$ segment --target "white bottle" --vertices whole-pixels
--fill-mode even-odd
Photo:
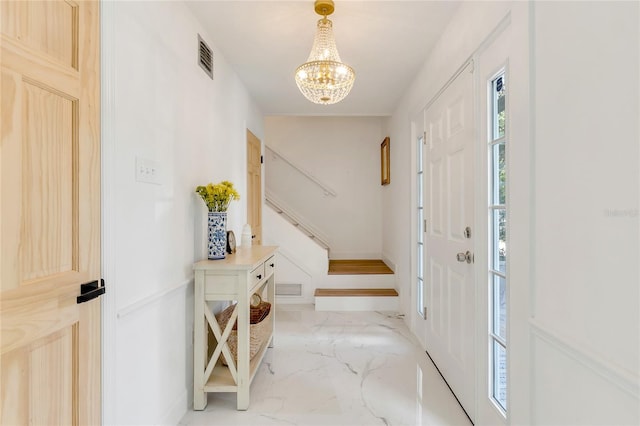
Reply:
[[[243,228],[242,234],[241,237],[241,246],[246,247],[251,247],[252,243],[252,232],[250,224],[245,224]]]

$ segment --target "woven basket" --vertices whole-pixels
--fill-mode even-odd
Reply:
[[[262,300],[259,295],[255,294],[252,297],[252,303],[250,306],[250,319],[249,342],[250,360],[254,357],[260,349],[264,341],[270,335],[272,317],[271,304]],[[237,319],[227,340],[227,343],[237,367],[237,349],[238,345],[237,328]],[[222,330],[225,329],[235,307],[234,303],[216,315],[216,319]],[[226,359],[221,355],[223,365],[227,365]]]

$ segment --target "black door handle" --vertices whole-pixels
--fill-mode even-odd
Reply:
[[[100,279],[87,283],[81,285],[80,292],[81,293],[77,298],[77,305],[88,301],[100,296],[106,292],[105,286],[104,279]]]

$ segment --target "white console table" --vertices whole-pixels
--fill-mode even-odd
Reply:
[[[202,410],[207,406],[207,392],[237,392],[237,410],[248,410],[250,398],[250,385],[268,347],[273,346],[273,334],[275,319],[275,290],[274,273],[276,265],[275,258],[276,246],[254,246],[245,248],[240,246],[235,253],[219,260],[204,260],[194,264],[195,277],[194,342],[194,410]],[[263,299],[271,302],[271,331],[252,360],[249,355],[249,320],[250,298],[255,293],[260,294]],[[221,330],[209,305],[209,301],[237,301],[235,311],[225,330]],[[236,313],[237,317],[238,357],[237,366],[230,352],[227,341]],[[214,335],[216,344],[211,352],[208,347],[208,328]],[[222,365],[222,356],[227,362],[229,366]]]

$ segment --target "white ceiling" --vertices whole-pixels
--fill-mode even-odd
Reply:
[[[404,92],[425,60],[427,55],[459,5],[460,1],[404,1],[400,0],[382,1],[335,0],[335,13],[329,17],[333,22],[337,46],[342,60],[356,70],[356,79],[353,89],[346,99],[334,105],[316,105],[306,100],[298,90],[294,80],[294,70],[306,60],[311,48],[318,16],[313,9],[313,0],[283,1],[267,0],[257,1],[228,0],[224,1],[187,1],[189,6],[213,38],[209,43],[217,47],[245,85],[263,112],[268,115],[390,115]]]

